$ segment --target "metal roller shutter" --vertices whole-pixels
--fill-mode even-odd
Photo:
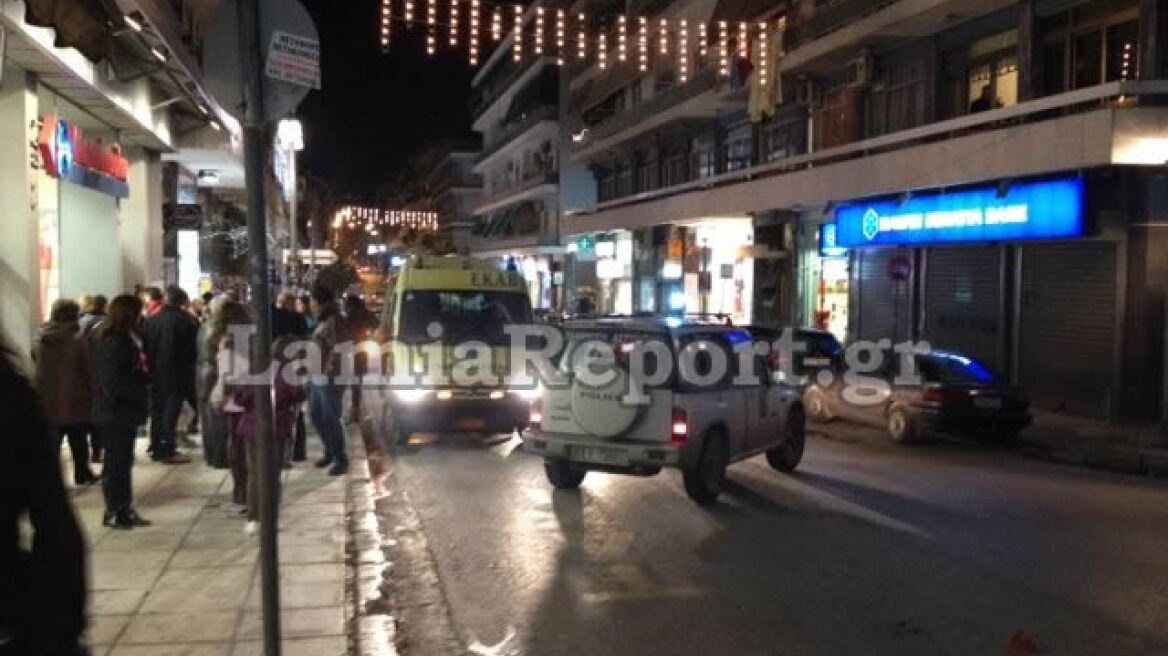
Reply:
[[[889,275],[889,262],[895,256],[911,259],[911,250],[898,248],[854,250],[853,278],[858,312],[854,320],[853,334],[857,340],[871,340],[890,339],[894,343],[907,340],[911,334],[911,280],[895,281]]]
[[[1106,418],[1112,390],[1114,363],[1113,352],[1116,303],[1116,250],[1113,243],[1100,241],[1022,246],[1021,266],[1020,333],[1018,349],[1019,382],[1031,397],[1035,406],[1088,417]]]
[[[966,246],[960,247],[930,248],[926,253],[924,303],[924,329],[921,337],[935,348],[948,348],[979,359],[995,369],[1001,370],[1000,354],[1001,334],[1001,248],[993,246]]]

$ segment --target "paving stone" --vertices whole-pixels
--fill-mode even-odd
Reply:
[[[90,617],[89,623],[86,634],[89,645],[112,645],[133,616],[125,613],[125,615],[103,615]]]
[[[298,639],[283,639],[282,644],[282,650],[283,656],[347,656],[347,639],[342,636],[331,637]],[[258,641],[248,641],[236,643],[232,656],[263,656],[262,643]]]
[[[253,567],[217,567],[192,569],[173,569],[166,571],[150,592],[142,608],[142,612],[181,612],[204,609],[238,609],[246,598]]]
[[[119,639],[117,645],[139,643],[177,643],[211,641],[220,640],[233,635],[239,619],[239,612],[235,609],[227,611],[199,612],[191,613],[145,613],[134,616]]]
[[[127,645],[117,645],[106,656],[230,656],[233,645],[229,642],[220,642],[218,643],[177,644]]]
[[[89,615],[112,615],[129,614],[135,612],[145,597],[145,589],[139,590],[104,590],[96,589],[90,591]]]
[[[318,608],[297,608],[284,610],[281,614],[281,631],[283,636],[290,638],[330,636],[345,635],[345,619],[343,606]],[[262,614],[257,610],[247,610],[244,615],[237,633],[237,640],[260,640],[262,636]]]

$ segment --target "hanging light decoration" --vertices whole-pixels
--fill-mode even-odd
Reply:
[[[460,8],[459,0],[450,0],[449,17],[449,38],[448,43],[451,48],[457,47],[458,43]]]
[[[577,49],[577,59],[584,60],[587,55],[587,40],[586,29],[587,31],[586,17],[584,13],[579,13],[578,18]]]
[[[738,57],[742,59],[748,59],[749,28],[748,23],[744,21],[739,23],[738,36]]]
[[[503,22],[502,17],[502,6],[496,6],[493,12],[492,17],[491,31],[492,41],[498,42],[502,37],[502,26]]]
[[[391,31],[392,27],[392,0],[382,0],[381,9],[381,47],[383,53],[388,52],[390,44]]]
[[[404,20],[408,29],[410,27],[414,19],[414,0],[404,0],[404,9],[403,7]]]
[[[557,64],[561,66],[564,64],[565,30],[565,14],[563,9],[558,9],[556,13],[556,48]]]
[[[618,60],[623,63],[627,61],[627,23],[626,16],[622,14],[618,18]]]
[[[769,55],[768,32],[768,26],[766,22],[758,22],[759,40],[758,61],[759,79],[759,85],[765,88],[768,83],[768,63]]]
[[[647,71],[648,67],[648,25],[646,17],[642,16],[638,20],[639,25],[638,38],[638,67],[641,72]]]
[[[428,55],[434,55],[436,51],[437,8],[437,0],[427,0],[427,45],[426,47]]]
[[[678,43],[678,74],[679,82],[684,84],[688,79],[689,58],[688,31],[687,20],[683,18],[679,20]]]
[[[481,9],[480,0],[471,0],[471,8],[468,51],[469,63],[472,67],[478,65],[479,49],[479,41],[480,17]]]
[[[601,31],[598,36],[597,53],[597,62],[599,70],[605,70],[607,67],[607,55],[608,51],[607,46],[607,38],[605,32]]]
[[[706,23],[699,23],[699,39],[698,46],[700,59],[704,62],[708,55],[708,29]]]
[[[522,41],[523,19],[523,7],[519,5],[513,5],[513,45],[512,49],[513,57],[513,61],[517,63],[521,61],[522,57]]]
[[[534,42],[534,55],[543,55],[544,35],[544,7],[540,6],[536,8],[536,12]]]
[[[719,41],[718,45],[719,53],[719,74],[724,77],[729,77],[729,64],[728,25],[726,21],[719,21]]]
[[[659,25],[659,46],[661,55],[668,55],[668,37],[669,33],[668,22],[666,18],[661,18]]]

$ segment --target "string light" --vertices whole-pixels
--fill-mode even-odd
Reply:
[[[669,32],[667,19],[663,18],[660,21],[659,39],[660,55],[668,55],[668,36]]]
[[[459,0],[450,0],[449,23],[449,44],[452,48],[457,47],[458,43],[460,8]]]
[[[513,60],[516,64],[522,60],[522,41],[523,19],[523,8],[519,5],[513,5],[513,38],[514,42],[512,48]]]
[[[688,31],[687,20],[683,18],[679,22],[678,47],[678,59],[679,83],[685,83],[688,79],[689,54],[688,41]]]
[[[544,35],[544,7],[540,6],[536,10],[534,45],[534,53],[537,55],[543,55]]]
[[[704,22],[699,24],[699,41],[698,45],[699,51],[699,55],[702,61],[705,61],[708,55],[708,30],[707,26]]]
[[[623,62],[627,61],[627,23],[626,16],[620,15],[618,18],[618,60],[623,63]]]
[[[648,65],[648,25],[646,17],[642,16],[638,19],[639,24],[638,43],[638,52],[639,70],[643,72],[647,71]]]
[[[502,9],[500,6],[496,6],[492,15],[491,34],[493,41],[497,42],[501,40],[502,36]]]
[[[404,0],[404,18],[407,28],[410,27],[414,19],[414,0]]]
[[[478,65],[479,49],[479,41],[480,15],[481,11],[480,0],[471,0],[470,32],[468,49],[469,51],[469,65],[474,66]]]
[[[748,58],[749,27],[747,22],[743,21],[739,23],[738,36],[738,54],[739,58],[744,59]]]
[[[729,77],[729,57],[728,34],[728,25],[726,21],[719,21],[719,42],[718,46],[719,52],[719,74],[724,77]]]
[[[607,38],[605,32],[601,31],[598,36],[597,57],[598,68],[604,71],[607,67],[607,55],[608,51],[607,46]]]
[[[390,40],[392,27],[392,0],[382,0],[381,29],[381,46],[383,52],[388,52],[390,44]]]
[[[580,13],[578,17],[577,54],[577,59],[584,60],[587,54],[586,17],[584,13]]]
[[[556,46],[557,64],[562,66],[564,62],[565,28],[565,14],[563,9],[558,9],[556,15]]]
[[[768,49],[769,49],[767,27],[767,22],[758,22],[759,38],[759,53],[758,51],[759,85],[765,88],[768,83],[768,60],[769,56]]]
[[[427,0],[427,45],[426,47],[428,55],[434,55],[436,51],[436,36],[437,14],[437,0]]]

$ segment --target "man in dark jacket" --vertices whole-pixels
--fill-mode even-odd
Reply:
[[[188,301],[188,296],[181,288],[172,285],[167,287],[165,305],[156,315],[149,318],[145,325],[144,344],[150,372],[151,388],[151,456],[153,460],[169,464],[180,464],[190,462],[190,457],[176,451],[177,424],[183,403],[188,399],[193,399],[197,358],[197,325],[194,318],[182,308]]]
[[[7,353],[0,347],[0,425],[4,426],[4,439],[0,440],[0,560],[0,656],[78,656],[86,652],[78,644],[86,623],[86,560],[83,538],[62,483],[57,442],[52,437],[37,396],[27,381],[16,370]],[[33,535],[22,538],[21,533],[30,528]]]

